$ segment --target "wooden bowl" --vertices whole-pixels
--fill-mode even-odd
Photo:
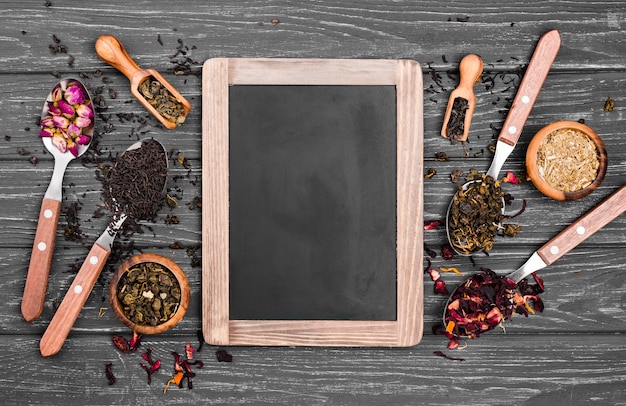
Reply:
[[[608,160],[605,146],[603,142],[596,132],[589,127],[578,122],[564,120],[551,123],[538,131],[529,144],[526,155],[526,168],[527,174],[533,183],[543,194],[556,200],[576,200],[586,196],[598,188],[602,182],[606,173]],[[541,176],[537,161],[537,155],[541,144],[549,134],[561,129],[570,129],[577,130],[585,134],[595,144],[598,155],[598,168],[595,178],[590,184],[583,188],[575,191],[563,191],[552,186]]]
[[[135,332],[142,334],[156,334],[171,329],[182,319],[186,312],[189,304],[190,296],[189,284],[186,276],[184,272],[175,262],[168,258],[157,254],[140,254],[132,257],[122,263],[114,273],[109,288],[109,299],[114,313],[123,324]],[[135,323],[128,318],[124,312],[122,303],[118,300],[117,289],[121,279],[127,271],[137,265],[143,263],[157,263],[168,269],[174,276],[178,282],[181,292],[180,302],[175,312],[167,321],[153,326],[149,324],[141,324]]]

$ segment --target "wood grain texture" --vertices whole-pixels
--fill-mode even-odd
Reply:
[[[163,384],[173,376],[172,350],[182,353],[186,342],[197,343],[196,332],[202,328],[202,274],[195,262],[207,236],[201,233],[202,212],[213,208],[196,206],[193,200],[201,197],[201,173],[208,155],[202,151],[201,68],[206,59],[224,57],[418,59],[424,79],[424,169],[434,168],[438,174],[424,181],[424,220],[442,219],[456,186],[449,178],[453,170],[487,169],[493,155],[486,148],[494,143],[520,82],[519,70],[527,65],[539,36],[553,28],[560,30],[562,45],[514,150],[502,169],[521,174],[527,145],[534,133],[551,121],[582,119],[602,137],[608,152],[608,174],[599,189],[577,202],[556,202],[544,196],[528,182],[503,185],[518,200],[526,199],[526,211],[513,220],[523,228],[516,238],[499,238],[489,257],[442,259],[439,250],[446,240],[443,229],[424,231],[424,243],[437,251],[432,268],[456,266],[465,276],[443,274],[450,288],[483,266],[504,273],[517,268],[539,247],[623,184],[626,173],[625,111],[626,73],[626,10],[622,1],[605,0],[592,2],[582,0],[502,2],[492,0],[436,2],[427,1],[293,2],[281,0],[200,2],[184,0],[173,3],[147,0],[81,4],[72,1],[4,0],[0,5],[0,164],[2,168],[0,201],[4,231],[0,236],[0,270],[6,307],[0,321],[0,393],[5,404],[57,405],[172,404],[356,404],[360,405],[449,404],[624,404],[626,375],[626,279],[625,274],[626,216],[619,217],[542,272],[546,285],[544,313],[511,319],[505,334],[497,330],[470,343],[463,351],[446,351],[446,339],[429,333],[440,320],[446,296],[433,294],[433,281],[424,279],[424,337],[418,346],[403,349],[246,347],[226,348],[235,356],[232,364],[214,362],[215,347],[207,346],[196,356],[207,364],[196,376],[193,390],[173,388],[163,395]],[[164,364],[148,386],[139,353],[123,355],[110,345],[111,334],[131,334],[115,317],[106,298],[109,280],[120,260],[111,258],[78,317],[63,350],[53,358],[42,358],[37,344],[89,248],[109,221],[93,215],[102,204],[96,171],[135,140],[154,135],[172,151],[168,192],[178,200],[178,207],[163,209],[156,223],[128,239],[138,250],[163,254],[179,263],[188,276],[191,292],[190,306],[183,320],[169,332],[146,338],[139,352],[151,346]],[[88,157],[96,161],[76,160],[69,165],[65,178],[60,221],[43,312],[35,322],[25,323],[19,311],[40,205],[51,175],[53,160],[37,136],[42,101],[59,76],[80,75],[102,99],[96,123],[97,143]],[[160,71],[194,106],[184,124],[173,131],[166,130],[132,97],[127,79],[95,54],[94,41],[104,33],[118,36],[140,66]],[[480,55],[484,62],[484,77],[474,88],[477,100],[466,149],[438,136],[449,95],[458,82],[458,63],[468,52]],[[66,239],[67,211],[72,204],[77,204],[83,240]],[[109,387],[103,366],[112,361],[117,383]],[[449,361],[432,354],[439,350],[466,361]],[[616,100],[613,111],[602,110],[608,96]],[[436,152],[446,152],[450,161],[435,161]],[[170,215],[176,214],[179,224],[165,224]],[[61,44],[68,53],[50,51]]]

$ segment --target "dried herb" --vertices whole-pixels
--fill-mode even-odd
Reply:
[[[452,357],[447,355],[441,351],[434,351],[434,354],[448,360],[459,361],[465,361],[465,359],[464,358],[460,358]]]
[[[231,354],[229,354],[226,350],[222,349],[220,349],[216,351],[216,357],[219,363],[220,362],[232,362],[233,358]]]
[[[149,363],[147,365],[141,362],[140,365],[146,372],[148,376],[147,381],[148,385],[152,384],[151,383],[151,375],[159,369],[161,365],[161,361],[157,359],[158,360],[152,360],[152,349],[153,348],[149,347],[146,352],[142,354],[142,358]]]
[[[458,346],[458,337],[477,338],[480,334],[495,328],[503,322],[510,319],[514,312],[527,316],[528,312],[543,311],[544,306],[538,295],[543,291],[543,281],[531,286],[525,278],[518,284],[505,276],[501,276],[486,268],[481,268],[482,272],[473,276],[455,290],[451,296],[446,310],[444,319],[446,335],[451,339],[449,349]],[[533,308],[528,304],[533,302]]]
[[[108,384],[111,385],[113,385],[116,381],[116,379],[113,373],[112,368],[112,363],[107,363],[105,366],[105,373],[108,380]]]
[[[446,128],[446,135],[449,137],[452,144],[456,143],[460,137],[462,137],[465,130],[465,120],[466,112],[469,108],[469,103],[467,99],[460,97],[456,97],[453,102]]]
[[[135,265],[127,270],[120,279],[117,289],[117,297],[121,304],[125,316],[135,324],[155,326],[168,321],[176,312],[180,303],[181,297],[180,285],[171,271],[158,263],[146,262]]]
[[[460,185],[458,191],[453,198],[448,221],[449,233],[452,246],[460,253],[469,254],[482,250],[487,251],[491,250],[501,222],[504,218],[502,211],[503,205],[502,200],[504,195],[500,187],[500,183],[489,176],[481,175],[479,181],[470,183],[464,188]],[[472,181],[476,173],[473,169],[465,180]]]
[[[556,130],[546,136],[539,146],[537,152],[537,165],[540,176],[553,188],[566,192],[573,192],[583,189],[591,184],[596,178],[600,162],[597,148],[591,139],[584,133],[576,129],[566,128]]]
[[[144,97],[149,104],[156,109],[159,114],[167,120],[174,123],[179,124],[183,123],[186,117],[182,103],[174,96],[170,92],[163,84],[153,77],[150,77],[143,81],[138,90]]]
[[[103,196],[106,206],[113,212],[121,212],[127,214],[130,220],[154,220],[157,212],[163,203],[163,190],[165,186],[167,173],[167,160],[160,143],[154,139],[144,140],[140,148],[127,151],[117,157],[114,165],[105,175],[103,182]]]
[[[136,351],[140,345],[141,341],[141,335],[133,331],[133,335],[130,341],[126,340],[123,336],[119,335],[112,335],[112,341],[115,347],[125,353],[131,353]]]
[[[603,110],[608,111],[613,111],[614,107],[614,100],[612,97],[608,97],[604,105]]]

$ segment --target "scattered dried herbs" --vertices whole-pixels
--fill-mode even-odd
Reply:
[[[448,360],[459,361],[465,361],[465,359],[464,358],[460,358],[452,357],[447,355],[441,351],[434,351],[434,354]]]
[[[117,289],[117,296],[125,316],[135,324],[155,326],[168,321],[177,311],[181,298],[181,287],[172,272],[160,264],[151,262],[146,262],[135,265],[127,270],[120,279]]]
[[[183,123],[186,117],[182,103],[174,96],[169,91],[163,84],[153,77],[150,77],[143,81],[138,90],[144,97],[148,103],[156,109],[159,114],[167,120],[174,123],[179,124]]]
[[[456,97],[453,102],[453,104],[450,112],[450,116],[446,126],[446,134],[453,145],[462,137],[465,130],[465,120],[466,112],[469,108],[469,103],[467,99],[460,97]]]
[[[229,354],[226,350],[222,349],[220,349],[216,351],[216,357],[219,363],[220,362],[232,362],[233,358],[231,354]]]
[[[613,111],[614,107],[614,100],[612,97],[608,97],[606,101],[605,102],[603,109],[605,111]]]
[[[553,188],[566,192],[573,192],[583,189],[591,184],[596,178],[600,162],[597,148],[591,139],[583,132],[576,129],[566,128],[556,130],[546,136],[539,146],[537,152],[537,163],[539,175]]]

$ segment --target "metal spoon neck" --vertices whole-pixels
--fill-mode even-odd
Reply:
[[[59,156],[55,158],[53,172],[51,180],[45,194],[45,198],[46,198],[58,201],[62,201],[62,188],[65,171],[68,165],[71,160],[63,156]]]
[[[502,167],[507,159],[514,149],[515,145],[511,145],[502,141],[498,141],[496,145],[496,149],[491,165],[488,170],[486,174],[497,180],[499,174]]]
[[[522,266],[515,271],[506,276],[517,283],[518,283],[525,278],[534,272],[542,269],[548,265],[545,262],[539,255],[536,251],[531,256]]]

